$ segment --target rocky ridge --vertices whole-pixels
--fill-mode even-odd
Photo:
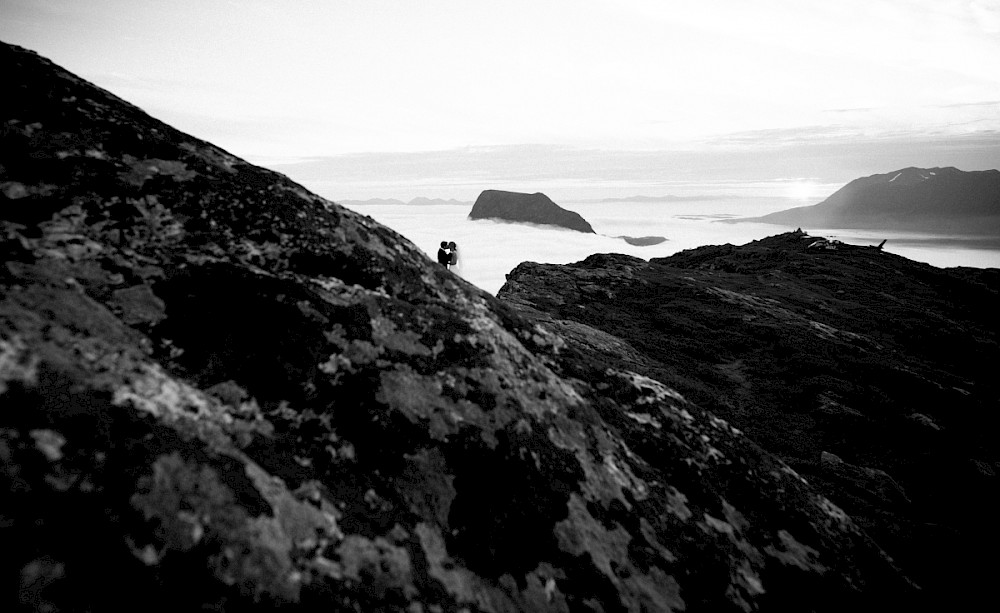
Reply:
[[[0,131],[0,430],[0,566],[4,610],[82,611],[138,606],[148,610],[267,610],[287,606],[328,611],[833,611],[873,609],[909,602],[916,590],[855,522],[788,466],[666,385],[584,351],[435,264],[405,238],[290,181],[172,128],[29,51],[3,44],[0,48],[5,84]],[[594,333],[595,344],[619,342]]]
[[[612,365],[660,380],[745,432],[748,437],[779,456],[857,520],[923,588],[922,604],[932,610],[954,608],[971,610],[990,597],[996,564],[981,555],[1000,546],[995,532],[968,518],[998,504],[1000,455],[993,436],[1000,424],[1000,393],[994,371],[1000,355],[995,313],[1000,312],[1000,270],[939,269],[869,247],[842,245],[833,250],[808,248],[819,239],[796,231],[740,246],[709,246],[647,261],[624,255],[596,255],[566,266],[523,263],[514,270],[497,296],[535,322],[562,335],[569,347],[584,353],[600,352]]]

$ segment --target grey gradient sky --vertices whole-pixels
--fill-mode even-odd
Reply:
[[[699,0],[507,0],[498,3],[463,0],[0,0],[0,40],[30,48],[139,106],[160,119],[254,161],[267,163],[375,152],[441,151],[529,144],[586,150],[753,153],[792,160],[799,152],[877,142],[879,151],[925,151],[917,165],[963,165],[966,170],[996,167],[1000,161],[1000,0]],[[872,159],[869,173],[890,171],[898,158]],[[793,165],[773,171],[831,178]]]

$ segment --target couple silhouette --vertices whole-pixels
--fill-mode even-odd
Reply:
[[[438,263],[450,269],[458,265],[458,252],[456,242],[441,241],[437,256]]]

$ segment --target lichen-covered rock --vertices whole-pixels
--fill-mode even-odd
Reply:
[[[2,46],[5,88],[0,144],[0,248],[5,256],[0,275],[0,524],[4,610],[245,610],[291,605],[327,611],[845,611],[907,604],[916,590],[854,522],[780,461],[664,384],[585,352],[432,263],[410,242],[370,220],[317,197],[289,180],[179,132],[22,48]]]
[[[510,273],[498,296],[524,316],[560,334],[567,344],[562,354],[599,352],[609,364],[662,381],[733,425],[788,464],[850,514],[922,588],[921,603],[932,609],[972,609],[991,597],[996,564],[984,560],[980,552],[1000,549],[1000,536],[968,518],[1000,502],[1000,452],[994,438],[1000,423],[1000,391],[995,374],[1000,352],[996,313],[1000,311],[1000,270],[940,269],[868,247],[843,245],[834,252],[807,248],[817,239],[795,231],[739,246],[708,246],[649,261],[623,255],[604,254],[566,265],[523,263]]]

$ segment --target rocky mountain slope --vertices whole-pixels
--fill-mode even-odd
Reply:
[[[270,610],[285,606],[324,611],[839,611],[883,608],[915,598],[915,588],[853,520],[783,463],[664,384],[609,363],[599,352],[584,353],[429,260],[418,248],[390,230],[308,192],[288,179],[174,129],[30,52],[3,44],[0,54],[5,79],[0,134],[0,506],[0,605],[5,611],[146,610]]]
[[[987,552],[1000,548],[997,532],[970,518],[996,506],[1000,485],[1000,452],[995,435],[1000,424],[1000,389],[995,372],[1000,360],[997,318],[1000,308],[1000,270],[939,269],[871,248],[842,245],[833,250],[807,248],[817,240],[803,233],[788,233],[741,246],[704,247],[649,262],[623,255],[595,255],[580,263],[562,266],[525,263],[514,269],[498,296],[524,315],[561,334],[571,348],[584,353],[599,351],[615,366],[660,380],[745,432],[748,437],[779,456],[855,518],[924,589],[923,603],[934,608],[976,609],[975,603],[988,601],[997,564]]]
[[[493,219],[501,221],[553,225],[587,233],[594,233],[593,228],[578,213],[561,208],[542,193],[529,194],[496,190],[484,190],[477,199],[469,215],[469,219]]]
[[[738,220],[780,224],[797,227],[846,228],[917,231],[1000,236],[1000,170],[965,172],[952,167],[923,169],[910,167],[889,173],[872,175],[852,181],[819,204],[781,211],[757,218]]]

